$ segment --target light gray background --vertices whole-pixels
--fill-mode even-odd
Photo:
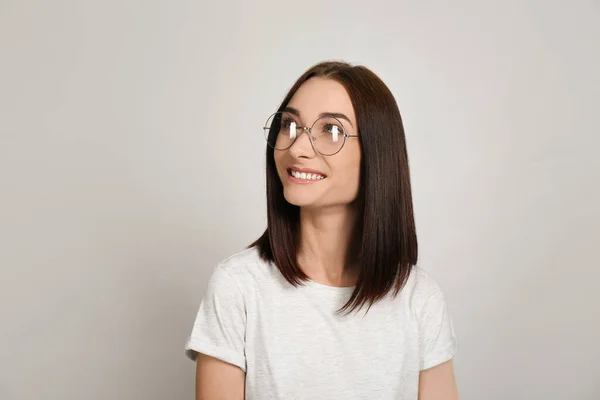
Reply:
[[[413,179],[421,265],[438,278],[446,292],[461,347],[455,363],[463,400],[600,399],[599,212],[600,3],[596,1],[471,1],[265,2],[209,3],[202,1],[32,1],[0,0],[0,399],[192,399],[194,367],[182,350],[211,270],[218,261],[241,249],[259,235],[265,226],[263,123],[296,78],[313,63],[331,58],[366,64],[382,77],[395,94],[405,122]]]

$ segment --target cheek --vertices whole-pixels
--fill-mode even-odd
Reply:
[[[274,154],[274,158],[276,169],[277,174],[280,180],[284,185],[286,184],[287,176],[287,171],[283,165],[285,165],[285,156],[284,152],[280,151],[275,151]]]
[[[282,156],[281,152],[274,151],[274,159],[277,171],[280,177],[281,177],[281,170]]]
[[[360,183],[360,161],[352,165],[348,170],[348,184],[356,194],[357,190],[358,191]]]
[[[353,146],[352,150],[351,157],[349,157],[349,161],[347,167],[349,172],[350,178],[357,186],[360,181],[360,173],[361,167],[362,153],[359,146]]]
[[[356,196],[358,192],[360,181],[361,157],[361,152],[357,149],[356,151],[346,155],[349,156],[342,161],[345,161],[336,165],[332,165],[332,169],[335,169],[339,178],[340,178],[338,182],[340,186],[338,189],[343,192],[352,197]]]

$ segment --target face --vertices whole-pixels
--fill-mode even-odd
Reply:
[[[341,151],[331,156],[324,156],[316,152],[312,146],[308,131],[299,129],[295,142],[287,150],[274,150],[274,157],[279,177],[283,184],[285,199],[291,204],[307,208],[316,208],[346,206],[353,202],[358,195],[360,175],[361,151],[359,137],[347,137]],[[289,102],[288,109],[299,126],[311,127],[316,120],[324,113],[337,114],[337,119],[342,125],[347,135],[357,135],[356,117],[351,101],[344,87],[334,80],[323,78],[311,78],[300,87]],[[328,124],[327,132],[336,134],[337,129]],[[313,136],[317,136],[314,127]],[[297,175],[302,172],[308,175]]]

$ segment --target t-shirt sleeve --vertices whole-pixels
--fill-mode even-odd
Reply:
[[[198,352],[224,361],[237,366],[246,372],[245,344],[246,314],[244,299],[239,287],[233,277],[223,267],[218,266],[214,271],[209,281],[206,293],[202,300],[189,338],[186,345],[186,353],[189,358],[196,360]]]
[[[420,313],[419,326],[420,362],[420,370],[428,369],[447,361],[453,358],[457,351],[457,343],[451,319],[443,293],[438,291],[427,298]]]

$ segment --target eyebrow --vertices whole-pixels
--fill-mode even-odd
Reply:
[[[341,113],[324,112],[319,114],[319,118],[328,117],[332,117],[346,120],[353,128],[353,125],[349,118],[345,115]],[[300,112],[296,109],[288,106],[283,109],[283,111],[295,115],[299,117],[300,116]]]

